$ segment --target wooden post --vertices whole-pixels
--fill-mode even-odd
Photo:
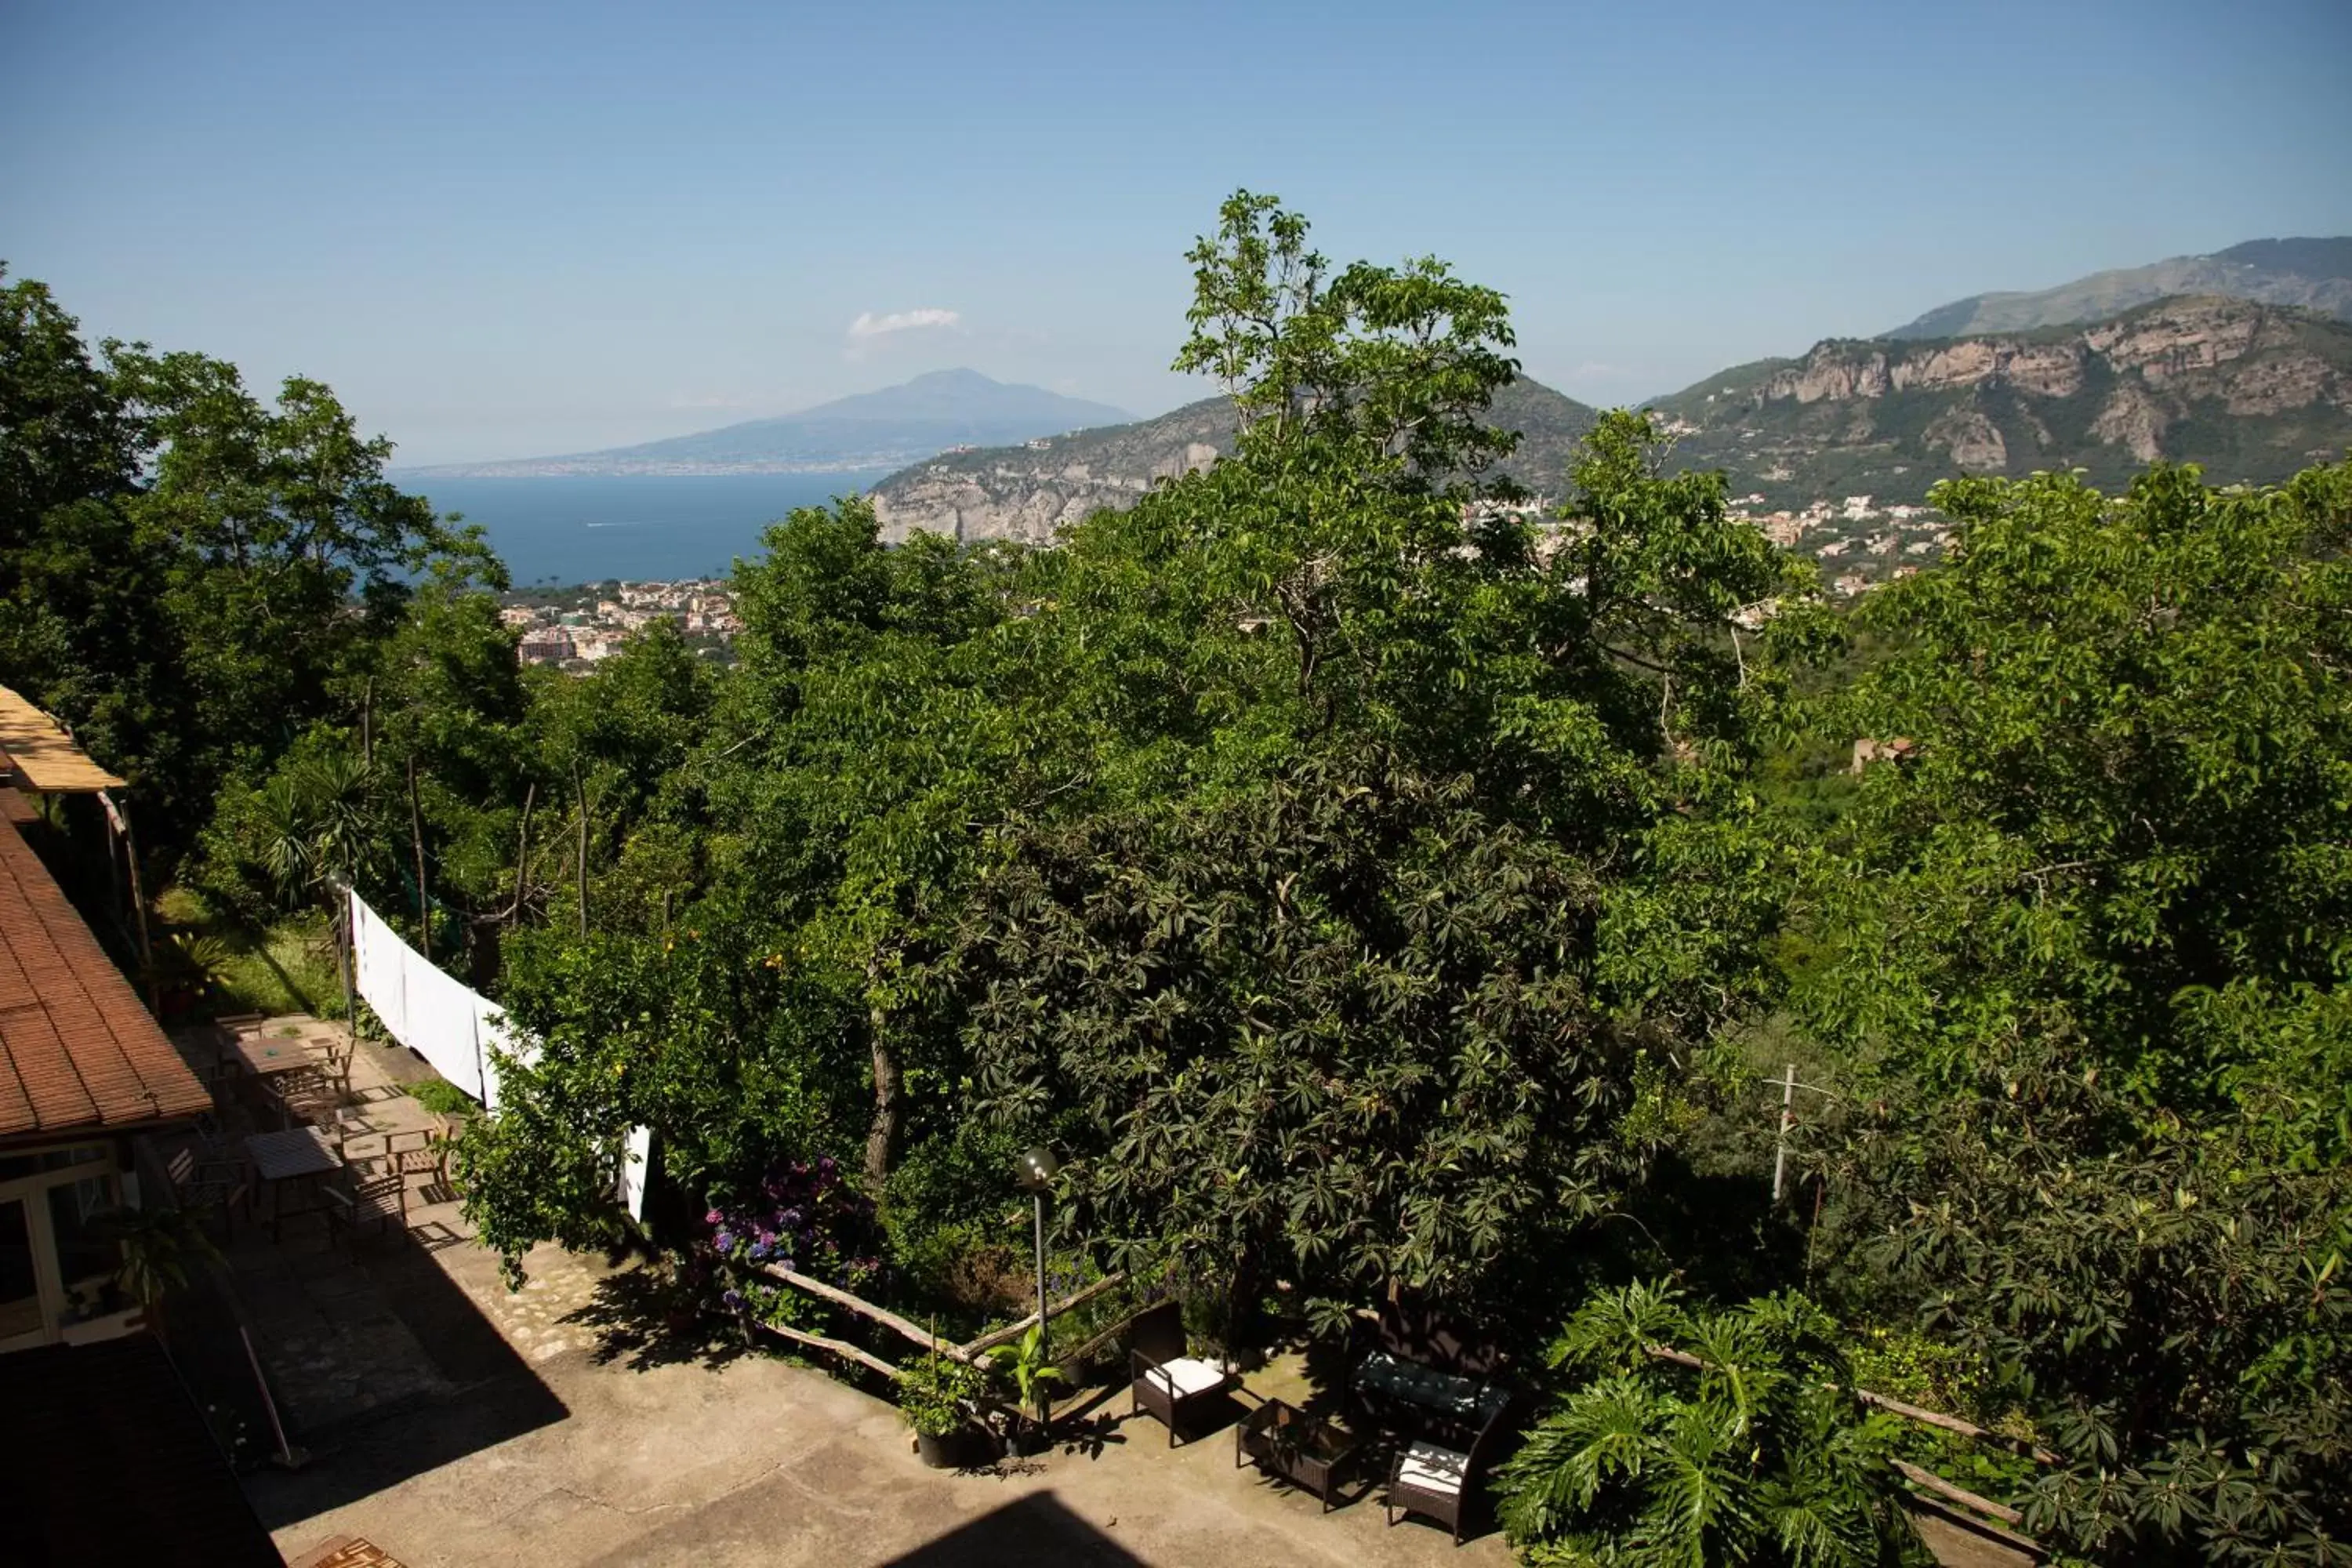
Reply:
[[[425,848],[423,840],[415,761],[413,752],[407,759],[406,778],[412,820],[412,832],[417,888],[417,900],[420,921],[420,952],[428,963],[432,959],[429,897],[427,889]]]
[[[352,892],[347,883],[331,879],[329,885],[336,901],[335,913],[339,969],[345,997],[347,1031],[354,1046],[358,1037],[357,1000],[355,983],[356,931],[352,914]]]
[[[114,802],[109,791],[98,791],[99,801],[110,824],[121,833],[131,898],[135,918],[135,932],[150,1011],[160,1017],[160,992],[154,970],[142,877],[135,837],[126,808]]]
[[[1792,1110],[1796,1065],[1792,1062],[1787,1065],[1781,1110],[1776,1143],[1772,1196],[1776,1204],[1782,1198],[1788,1137],[1793,1122]]]
[[[588,866],[589,835],[588,811],[583,784],[576,757],[571,766],[578,818],[576,879],[579,934],[584,938],[589,931],[588,906]]]
[[[529,833],[536,793],[535,780],[528,787],[520,821],[517,872],[517,884],[513,900],[508,911],[507,921],[510,926],[517,921],[527,887],[530,855]]]

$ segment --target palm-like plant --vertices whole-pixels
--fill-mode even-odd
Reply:
[[[1037,1410],[1042,1426],[1049,1386],[1067,1381],[1061,1368],[1046,1362],[1043,1323],[1032,1326],[1016,1343],[998,1346],[992,1353],[999,1367],[1012,1377],[1022,1407]]]
[[[1787,1568],[1864,1568],[1924,1560],[1890,1462],[1895,1423],[1859,1404],[1828,1318],[1792,1292],[1718,1312],[1686,1309],[1671,1289],[1638,1285],[1593,1298],[1569,1321],[1551,1352],[1552,1364],[1580,1376],[1501,1470],[1504,1525],[1521,1545],[1551,1548],[1560,1560],[1605,1565],[1754,1563]],[[1672,1347],[1679,1360],[1653,1353]]]
[[[161,1206],[149,1208],[116,1207],[94,1217],[97,1232],[121,1247],[121,1259],[113,1282],[145,1310],[151,1325],[160,1331],[162,1307],[168,1296],[186,1288],[196,1268],[221,1256],[193,1211]]]
[[[373,853],[376,839],[370,773],[359,760],[340,752],[326,752],[300,758],[271,779],[261,794],[263,863],[285,897],[296,898],[321,888],[333,877],[352,878]]]

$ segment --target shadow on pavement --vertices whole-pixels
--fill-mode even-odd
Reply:
[[[629,1269],[609,1275],[597,1281],[589,1303],[564,1315],[561,1321],[595,1331],[598,1342],[592,1359],[601,1366],[623,1362],[630,1370],[642,1373],[667,1364],[696,1363],[712,1367],[723,1366],[748,1352],[740,1332],[730,1325],[715,1331],[711,1321],[698,1314],[673,1324],[670,1314],[672,1296],[657,1277],[645,1269]]]
[[[1011,1502],[890,1561],[886,1568],[1026,1568],[1033,1564],[1074,1564],[1107,1568],[1142,1568],[1142,1562],[1093,1525],[1066,1509],[1051,1492],[1038,1492]]]
[[[394,1404],[316,1430],[289,1434],[298,1448],[308,1447],[308,1462],[291,1471],[271,1463],[247,1478],[247,1492],[265,1526],[273,1530],[325,1512],[473,1453],[567,1418],[569,1411],[424,1247],[398,1243],[364,1259],[361,1267],[455,1392]]]

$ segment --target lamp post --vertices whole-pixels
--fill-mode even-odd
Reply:
[[[1044,1203],[1060,1164],[1049,1148],[1037,1144],[1021,1154],[1016,1165],[1018,1184],[1033,1195],[1039,1337],[1038,1363],[1045,1364],[1049,1341],[1047,1291],[1044,1226]],[[1037,1387],[1038,1418],[1041,1429],[1046,1426],[1047,1397],[1041,1383]]]

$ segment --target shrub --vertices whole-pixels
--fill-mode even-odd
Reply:
[[[471,1116],[481,1109],[477,1102],[453,1084],[438,1078],[419,1081],[406,1086],[406,1093],[427,1110],[443,1116]]]
[[[971,1417],[965,1405],[982,1393],[985,1374],[978,1368],[933,1352],[905,1368],[898,1382],[900,1415],[917,1434],[933,1437],[948,1437],[967,1427]]]
[[[1613,1565],[1670,1562],[1738,1563],[1801,1568],[1858,1568],[1927,1561],[1902,1504],[1903,1489],[1889,1461],[1899,1435],[1894,1418],[1870,1413],[1856,1398],[1832,1321],[1799,1295],[1785,1292],[1724,1311],[1687,1310],[1670,1289],[1641,1285],[1591,1298],[1567,1323],[1549,1359],[1579,1380],[1529,1433],[1524,1448],[1499,1469],[1505,1529],[1537,1560]],[[1653,1346],[1674,1346],[1700,1363],[1694,1367],[1652,1354]]]
[[[880,1239],[873,1204],[849,1185],[834,1160],[826,1156],[813,1163],[797,1162],[776,1168],[744,1199],[709,1208],[703,1217],[714,1255],[741,1265],[768,1265],[805,1274],[856,1291],[878,1278]]]

